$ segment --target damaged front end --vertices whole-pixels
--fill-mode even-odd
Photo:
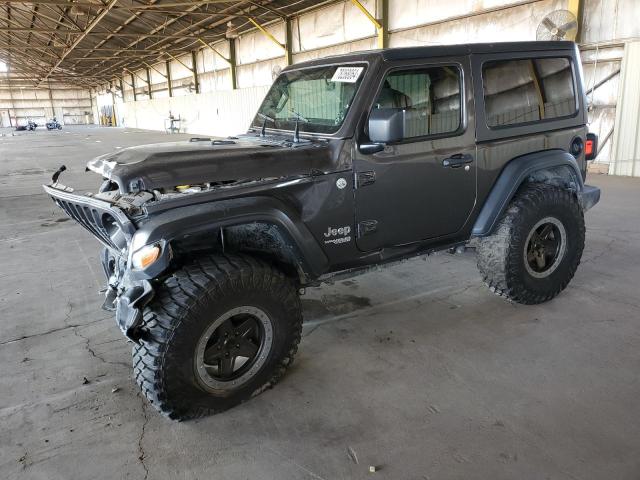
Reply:
[[[143,309],[153,296],[152,280],[166,270],[171,260],[172,254],[169,244],[145,245],[136,245],[136,221],[145,216],[140,206],[152,197],[151,194],[121,195],[114,191],[95,194],[78,194],[71,188],[60,184],[55,181],[51,184],[42,186],[59,208],[97,238],[105,247],[102,257],[102,262],[107,281],[107,286],[103,308],[115,312],[117,324],[124,334],[133,341],[139,341]]]
[[[245,135],[224,140],[198,139],[132,147],[103,155],[88,162],[87,170],[100,174],[103,182],[97,193],[79,193],[57,181],[66,168],[62,166],[44,188],[56,204],[100,241],[105,246],[102,261],[107,279],[106,297],[103,308],[115,311],[118,324],[127,337],[135,341],[140,339],[143,309],[153,297],[155,287],[184,256],[186,250],[225,249],[225,238],[228,244],[243,236],[230,230],[230,239],[223,236],[222,225],[233,227],[227,217],[232,203],[237,207],[239,221],[246,223],[247,211],[251,212],[252,221],[268,218],[271,223],[283,222],[282,206],[275,199],[265,200],[264,192],[298,187],[312,181],[319,174],[335,170],[330,144],[324,140],[292,142],[281,136]],[[287,255],[287,251],[273,253],[279,258]],[[267,213],[255,211],[260,207],[267,209]]]

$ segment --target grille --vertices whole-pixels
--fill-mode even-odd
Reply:
[[[119,228],[115,219],[108,213],[100,209],[85,205],[80,204],[57,198],[53,199],[57,205],[64,210],[67,215],[76,221],[91,233],[106,246],[115,250],[119,250],[113,241],[112,236],[116,231]]]
[[[101,199],[93,198],[87,195],[74,194],[72,189],[56,183],[52,185],[43,185],[44,190],[51,196],[53,200],[68,216],[76,221],[108,248],[116,252],[120,252],[127,249],[132,237],[136,230],[135,226],[121,209]]]

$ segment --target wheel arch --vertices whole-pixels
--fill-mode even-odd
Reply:
[[[472,231],[472,236],[479,237],[490,235],[493,231],[500,217],[518,190],[523,184],[535,182],[549,184],[574,191],[580,202],[584,184],[577,161],[572,155],[563,150],[548,150],[528,154],[514,158],[506,164],[489,193],[475,222]]]
[[[271,197],[249,197],[194,205],[170,210],[152,217],[137,230],[134,236],[132,249],[137,249],[145,245],[168,242],[172,244],[180,244],[182,249],[188,251],[198,245],[218,245],[222,250],[229,249],[246,252],[272,259],[290,274],[297,274],[303,284],[309,278],[316,278],[328,268],[328,259],[309,230],[294,210],[281,201]],[[154,275],[150,271],[146,276],[157,275],[157,268]]]

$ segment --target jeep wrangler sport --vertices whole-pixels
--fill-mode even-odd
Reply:
[[[63,166],[44,189],[65,212],[93,234],[104,246],[102,261],[108,283],[104,308],[114,310],[118,326],[133,343],[133,366],[137,383],[153,406],[169,418],[182,419],[224,411],[277,383],[293,360],[301,337],[302,315],[299,295],[305,286],[316,285],[336,274],[354,274],[371,266],[444,249],[456,249],[477,237],[478,268],[491,291],[516,303],[535,304],[551,300],[566,287],[578,267],[585,241],[584,212],[599,201],[600,189],[585,185],[586,161],[595,156],[596,138],[587,132],[587,112],[579,52],[571,42],[528,42],[386,49],[320,59],[286,67],[272,85],[247,133],[221,140],[203,138],[124,149],[89,161],[87,168],[104,178],[98,193],[77,193],[57,181]]]

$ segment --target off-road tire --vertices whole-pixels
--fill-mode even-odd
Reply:
[[[246,255],[212,255],[195,259],[170,276],[156,290],[154,298],[144,311],[141,342],[133,347],[133,363],[135,378],[145,396],[158,411],[171,419],[184,420],[218,413],[239,404],[273,386],[283,375],[296,353],[301,336],[302,322],[301,306],[295,283],[279,270],[265,262]],[[229,392],[215,393],[206,390],[198,380],[194,366],[195,348],[203,333],[219,315],[241,305],[250,305],[266,312],[273,327],[271,347],[262,366],[242,386]]]
[[[522,186],[501,218],[493,234],[480,240],[477,249],[477,264],[483,279],[491,291],[514,302],[525,304],[536,304],[548,301],[558,295],[568,284],[574,275],[582,255],[585,238],[585,228],[583,211],[574,193],[568,190],[546,184],[533,183]],[[536,278],[530,274],[525,265],[526,260],[525,247],[529,234],[538,221],[549,217],[559,220],[566,232],[566,248],[563,257],[555,270],[544,278]]]

